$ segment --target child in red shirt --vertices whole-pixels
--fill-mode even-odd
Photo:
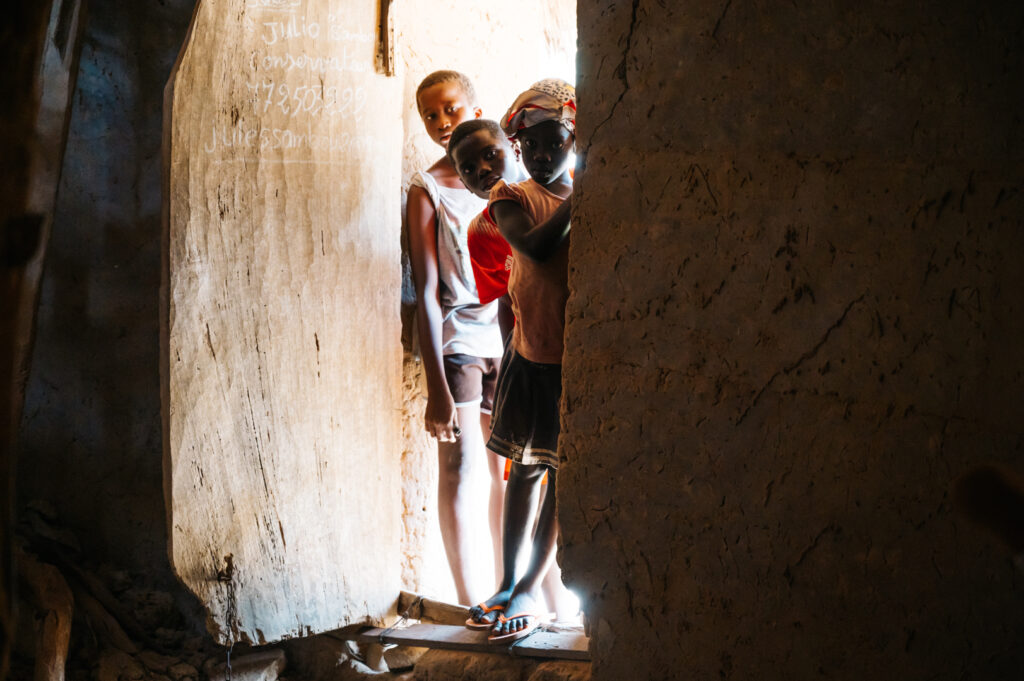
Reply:
[[[514,156],[509,141],[496,122],[484,119],[476,119],[462,124],[451,134],[455,144],[449,143],[448,153],[462,181],[471,192],[484,199],[488,198],[491,188],[500,181],[515,183],[526,179]],[[498,319],[503,339],[508,339],[514,324],[508,293],[508,283],[513,260],[511,247],[498,229],[489,212],[485,210],[471,221],[468,228],[468,248],[477,291],[481,304],[499,300]]]

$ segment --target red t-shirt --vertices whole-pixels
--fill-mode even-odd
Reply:
[[[485,304],[504,296],[508,291],[508,283],[513,260],[511,248],[485,210],[472,220],[468,228],[468,245],[472,269],[480,302]]]

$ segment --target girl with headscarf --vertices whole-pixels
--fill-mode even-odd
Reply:
[[[490,641],[500,643],[523,638],[540,624],[540,584],[553,560],[558,527],[555,516],[555,477],[558,466],[559,403],[561,391],[561,367],[565,306],[568,296],[567,274],[570,201],[572,189],[571,167],[575,137],[575,88],[563,81],[551,79],[536,83],[518,97],[500,122],[504,131],[517,144],[530,179],[510,185],[500,180],[491,190],[487,211],[514,252],[508,290],[517,322],[499,374],[488,449],[512,461],[504,503],[502,549],[503,578],[496,595],[471,609],[468,627],[491,627]],[[532,537],[531,559],[524,574],[517,574],[517,558],[529,545],[534,495],[546,472],[549,479]]]

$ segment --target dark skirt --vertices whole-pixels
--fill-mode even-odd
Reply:
[[[561,392],[561,364],[542,364],[529,361],[514,351],[510,345],[503,358],[499,373],[491,424],[492,430],[486,447],[499,455],[525,465],[545,465],[558,469],[557,442],[560,430],[559,407]]]

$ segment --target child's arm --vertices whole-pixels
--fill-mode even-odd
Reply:
[[[428,433],[444,443],[456,441],[454,431],[458,426],[456,408],[444,375],[442,348],[442,315],[439,296],[436,221],[435,209],[426,191],[422,187],[414,186],[409,189],[407,201],[407,220],[410,244],[410,258],[417,296],[417,325],[428,393],[428,400],[425,415],[425,426]]]
[[[508,199],[497,200],[492,203],[490,209],[499,229],[510,245],[537,262],[543,262],[552,256],[569,234],[569,219],[571,211],[571,194],[547,220],[539,224],[534,225],[522,206],[514,200]]]
[[[498,299],[498,304],[497,319],[503,343],[508,340],[514,327],[515,317],[511,305],[511,301],[507,293]]]

